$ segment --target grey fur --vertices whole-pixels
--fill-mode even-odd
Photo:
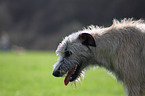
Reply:
[[[122,81],[127,90],[126,96],[145,96],[145,25],[142,20],[138,20],[136,21],[131,19],[125,20],[127,19],[123,19],[120,23],[118,20],[114,20],[112,26],[105,28],[101,27],[97,27],[91,26],[87,29],[82,30],[72,34],[65,38],[59,45],[56,52],[60,56],[57,63],[54,67],[54,72],[59,70],[61,74],[58,76],[62,76],[65,74],[75,66],[80,64],[82,65],[80,71],[84,71],[82,70],[90,65],[95,65],[103,67],[110,71],[114,73],[118,80]],[[91,34],[94,38],[96,43],[96,47],[88,46],[83,45],[81,41],[78,39],[79,37],[82,33],[86,33]],[[64,55],[67,50],[68,52],[68,50],[72,52],[72,54],[69,58],[65,58]]]

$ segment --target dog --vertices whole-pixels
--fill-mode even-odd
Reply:
[[[145,96],[145,24],[143,20],[124,19],[119,22],[118,20],[114,19],[113,24],[109,27],[104,28],[104,27],[93,26],[89,26],[89,27],[80,31],[73,33],[65,38],[59,45],[56,51],[56,52],[60,57],[58,58],[58,62],[54,65],[53,74],[56,77],[62,77],[66,74],[65,78],[64,83],[66,85],[70,82],[74,82],[78,80],[79,78],[83,76],[83,74],[84,70],[90,66],[99,66],[104,68],[113,73],[119,81],[123,82],[124,87],[127,89],[126,96]]]

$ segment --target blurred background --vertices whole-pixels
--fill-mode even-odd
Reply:
[[[55,50],[59,42],[67,35],[71,33],[82,29],[90,25],[109,26],[111,25],[114,18],[118,19],[129,18],[133,17],[135,19],[145,18],[145,11],[144,13],[145,5],[145,0],[0,0],[0,45],[1,49],[5,50],[9,49],[20,50],[28,49],[26,50]]]

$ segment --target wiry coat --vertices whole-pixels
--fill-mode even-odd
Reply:
[[[83,65],[82,69],[89,65],[97,65],[103,67],[112,72],[115,74],[118,80],[122,81],[127,90],[127,96],[145,96],[145,25],[142,20],[134,21],[131,19],[127,20],[125,19],[120,22],[116,20],[114,20],[113,25],[107,28],[90,26],[89,28],[72,34],[65,38],[62,42],[58,47],[57,51],[58,53],[62,53],[66,50],[71,50],[74,54],[70,59],[65,61],[70,65],[65,64],[61,64],[66,67],[60,67],[65,71],[70,70],[72,67],[69,66],[76,66],[72,64],[77,64],[81,62]],[[86,33],[91,34],[95,41],[95,47],[88,47],[83,46],[80,39],[78,39],[79,37],[82,33]],[[62,57],[61,60],[59,61],[62,61]],[[58,64],[55,65],[58,66]]]
[[[137,21],[133,21],[129,20],[127,21],[123,20],[121,23],[117,21],[114,21],[114,23],[111,27],[104,29],[105,28],[100,29],[100,31],[102,31],[100,35],[98,30],[94,31],[92,35],[94,36],[98,46],[95,50],[95,59],[101,63],[107,69],[115,73],[117,78],[124,82],[125,87],[126,86],[129,96],[145,96],[145,24],[143,24],[141,20]]]

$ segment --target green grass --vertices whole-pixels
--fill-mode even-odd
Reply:
[[[85,73],[85,78],[79,83],[77,83],[77,87],[69,85],[65,87],[63,82],[64,78],[56,78],[52,76],[53,64],[56,63],[57,58],[54,52],[44,51],[46,52],[25,52],[21,54],[19,54],[12,52],[4,53],[0,52],[0,96],[124,96],[124,93],[122,85],[117,83],[116,79],[109,75],[105,70],[97,68],[95,69],[88,70],[86,74]]]

